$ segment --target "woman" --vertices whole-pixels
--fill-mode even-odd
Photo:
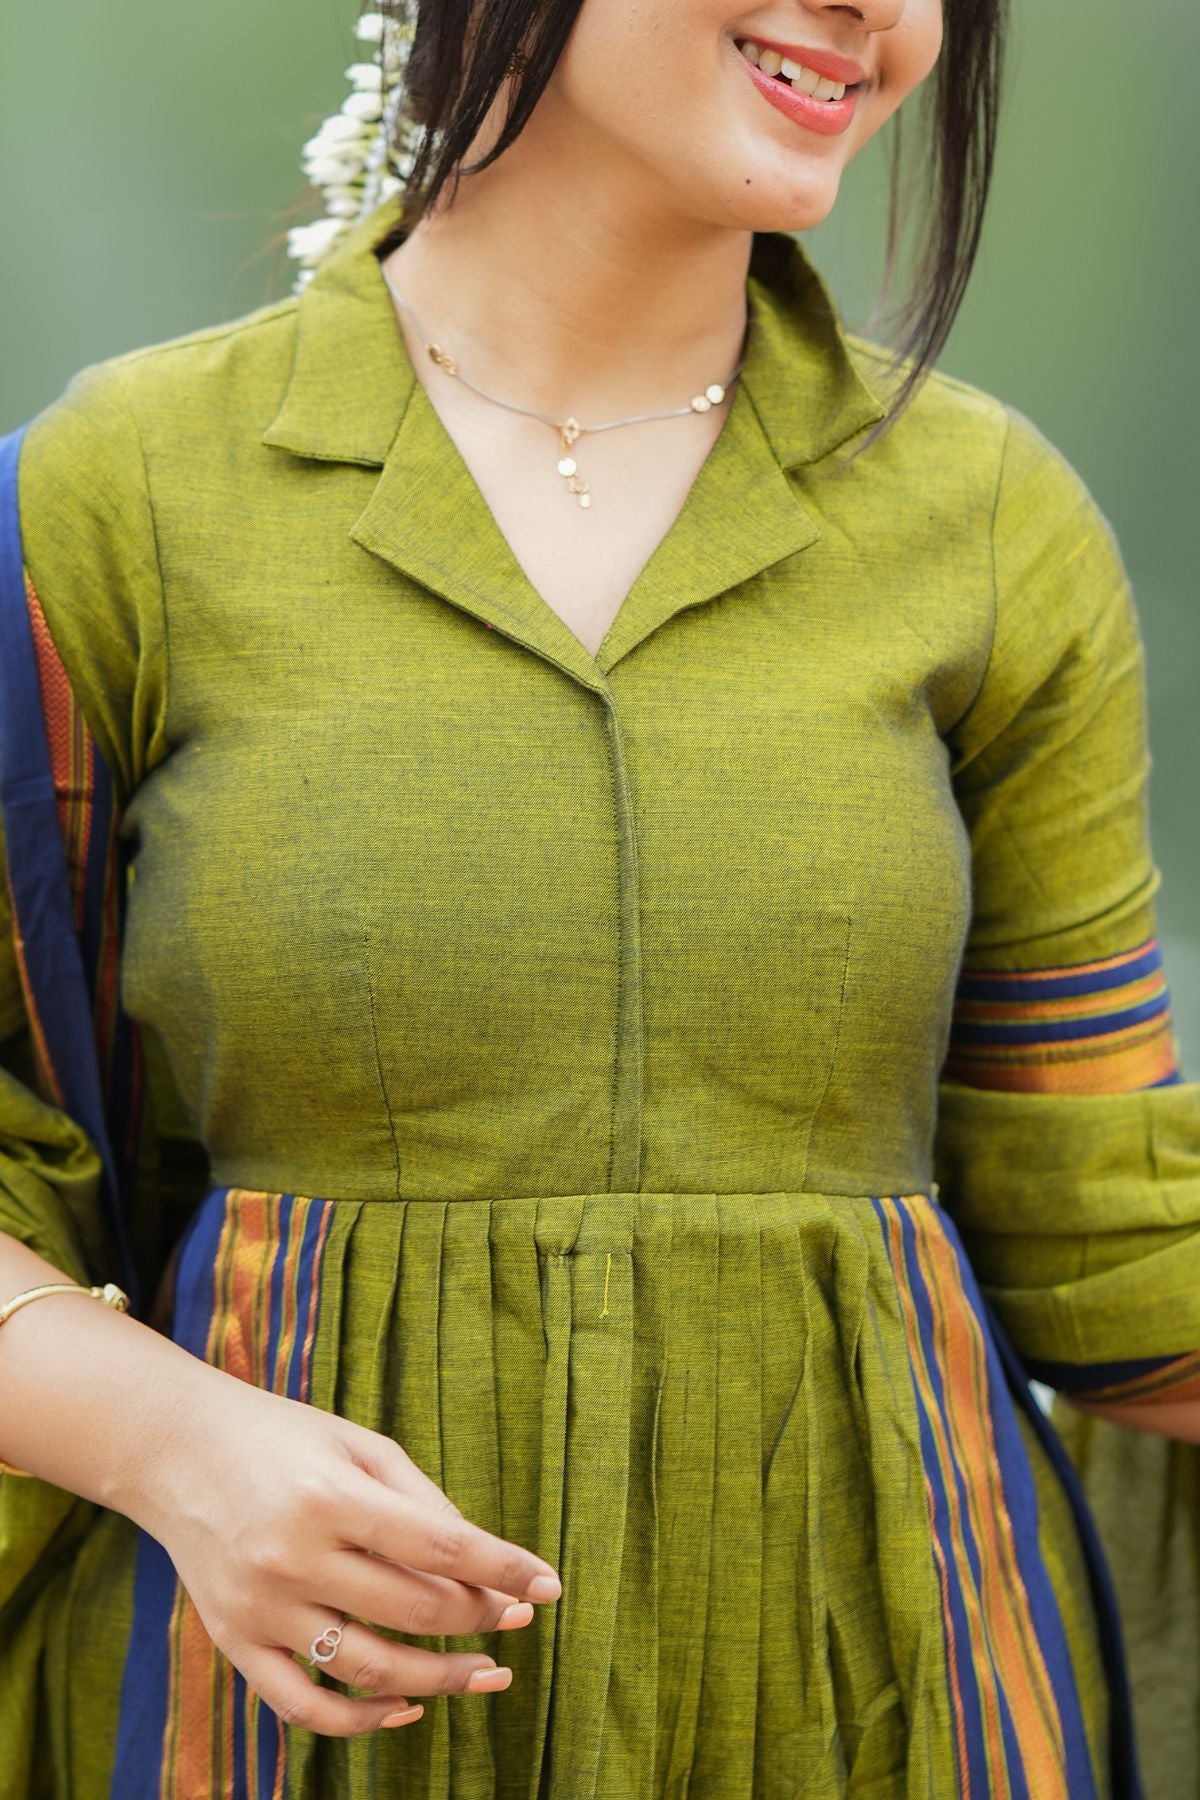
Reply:
[[[152,1325],[70,1295],[22,1305],[0,1329],[3,1486],[10,1664],[37,1670],[37,1709],[12,1722],[11,1793],[553,1796],[1134,1795],[1139,1789],[1118,1630],[1094,1533],[1026,1375],[1103,1395],[1137,1358],[1170,1370],[1200,1338],[1183,1198],[1200,1198],[1200,1086],[1180,1079],[1156,943],[1139,623],[1112,533],[1075,473],[1013,408],[930,368],[970,271],[990,163],[1003,11],[985,0],[776,1],[738,16],[709,0],[644,14],[607,0],[482,9],[424,0],[411,82],[437,150],[326,254],[298,299],[83,372],[25,436],[19,518],[45,680],[64,681],[113,779],[133,869],[121,975],[124,1007],[163,1053],[211,1179],[162,1277]],[[845,165],[934,71],[940,201],[906,366],[845,331],[794,233],[828,215]],[[32,1089],[10,946],[0,1291],[114,1279],[87,1136]],[[64,1492],[59,1536],[21,1565],[21,1497],[44,1483]],[[1196,1406],[1101,1403],[1122,1418],[1196,1440]]]

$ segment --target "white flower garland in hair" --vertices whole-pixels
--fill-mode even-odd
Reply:
[[[300,293],[327,252],[354,224],[365,218],[385,200],[403,191],[405,180],[411,173],[423,129],[408,116],[405,74],[415,32],[416,0],[403,0],[386,14],[374,12],[361,15],[354,26],[357,40],[373,45],[372,61],[354,62],[345,73],[353,88],[338,113],[325,120],[316,135],[303,146],[301,167],[313,186],[323,195],[325,216],[309,224],[291,228],[287,234],[289,255],[301,265],[294,289]]]

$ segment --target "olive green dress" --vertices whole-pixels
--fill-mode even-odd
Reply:
[[[1180,1079],[1156,937],[1140,626],[1112,532],[1076,474],[1022,414],[939,373],[892,432],[850,466],[843,456],[888,407],[881,352],[843,329],[797,238],[759,233],[750,266],[748,359],[710,456],[593,657],[530,585],[412,368],[377,264],[387,207],[332,252],[300,298],[85,371],[29,428],[20,508],[31,596],[117,786],[133,862],[120,990],[208,1163],[207,1186],[161,1279],[158,1318],[198,1356],[395,1437],[471,1518],[552,1560],[564,1594],[521,1633],[455,1641],[514,1665],[507,1693],[430,1698],[417,1726],[344,1740],[283,1726],[210,1643],[162,1548],[129,1523],[12,1473],[0,1476],[0,1793],[150,1800],[221,1796],[700,1800],[1134,1795],[1120,1640],[1085,1516],[1023,1373],[1182,1356],[1200,1346],[1200,1085]],[[92,1147],[21,1078],[22,990],[10,932],[3,941],[0,1224],[81,1277],[97,1264]]]

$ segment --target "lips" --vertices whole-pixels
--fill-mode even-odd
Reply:
[[[734,48],[737,60],[764,98],[794,123],[823,135],[838,135],[847,130],[853,119],[858,101],[858,88],[849,88],[843,98],[837,101],[818,101],[792,87],[788,82],[764,73]]]

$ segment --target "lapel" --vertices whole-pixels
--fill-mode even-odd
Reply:
[[[787,471],[818,461],[887,411],[855,367],[828,290],[796,239],[781,232],[755,233],[746,283],[750,324],[743,370],[734,386],[724,424],[671,527],[637,577],[594,658],[531,584],[413,369],[375,251],[397,222],[391,201],[353,229],[319,267],[299,298],[294,365],[282,406],[261,441],[295,455],[378,467],[381,472],[370,501],[350,531],[354,541],[446,600],[508,635],[589,687],[603,692],[611,668],[675,613],[724,594],[776,562],[811,546],[821,535]]]

